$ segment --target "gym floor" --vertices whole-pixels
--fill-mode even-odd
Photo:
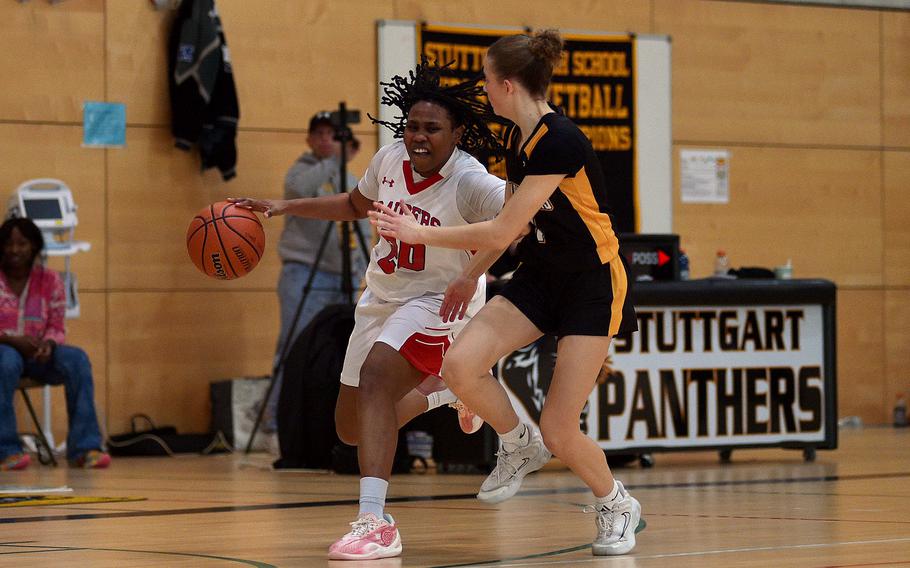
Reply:
[[[564,566],[681,567],[750,566],[809,567],[910,566],[910,429],[869,428],[841,430],[838,450],[819,451],[815,462],[804,462],[802,451],[775,449],[736,450],[730,463],[721,463],[714,452],[658,453],[653,468],[645,469],[635,464],[614,471],[642,504],[647,526],[631,556],[595,559],[589,548],[594,534],[593,515],[581,512],[590,495],[577,478],[556,461],[526,479],[522,491],[514,499],[492,507],[473,498],[483,476],[427,473],[394,476],[387,509],[399,523],[405,552],[400,558],[365,562],[328,562],[325,549],[345,532],[356,514],[358,478],[327,473],[269,470],[270,457],[265,454],[116,459],[109,471],[89,471],[35,465],[23,472],[0,472],[0,486],[70,486],[75,497],[145,497],[144,501],[0,508],[0,565],[21,567],[246,566],[266,567],[336,566],[351,568],[560,565]]]

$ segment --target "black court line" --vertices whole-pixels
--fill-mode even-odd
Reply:
[[[254,511],[263,510],[290,509],[353,505],[359,504],[359,499],[305,502],[289,503],[277,503],[254,505],[227,506],[200,508],[170,509],[147,511],[136,511],[112,513],[80,514],[61,515],[37,517],[0,518],[0,524],[57,521],[95,519],[166,516],[175,515]],[[386,499],[386,503],[405,502],[440,501],[449,500],[472,499],[477,495],[473,493],[465,494],[406,497],[390,498]]]
[[[91,513],[13,518],[0,518],[0,524],[26,523],[60,521],[164,516],[289,509],[295,509],[355,505],[359,503],[358,499],[266,504],[174,509],[109,513]],[[643,484],[627,485],[627,488],[637,490],[737,486],[775,484],[832,482],[845,481],[910,477],[910,472],[887,473],[854,475],[827,475],[823,476],[717,481]],[[472,493],[423,496],[399,497],[387,498],[386,503],[406,503],[474,499],[476,495]],[[571,487],[550,489],[532,489],[520,491],[517,495],[528,496],[587,493],[590,489],[586,487]]]
[[[568,548],[516,557],[509,557],[498,559],[474,562],[433,566],[433,568],[457,568],[475,566],[491,565],[508,562],[512,562],[532,559],[549,557],[589,549],[591,548],[592,544],[586,544]]]
[[[139,554],[148,554],[200,558],[216,560],[222,560],[252,566],[256,568],[278,568],[273,565],[258,561],[204,554],[163,551],[108,548],[78,547],[66,547],[39,545],[30,545],[19,543],[0,543],[0,547],[4,546],[26,548],[34,549],[35,550],[0,552],[0,555],[15,555],[36,553],[87,551],[120,552]]]

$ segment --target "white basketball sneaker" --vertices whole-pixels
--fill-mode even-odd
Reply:
[[[586,507],[584,511],[596,513],[595,524],[597,531],[597,535],[592,545],[593,555],[602,556],[622,555],[628,553],[635,547],[636,541],[635,534],[645,528],[646,524],[641,517],[641,507],[639,502],[626,491],[620,481],[616,480],[619,491],[617,496],[611,503]]]
[[[493,504],[507,500],[516,494],[524,477],[529,474],[542,468],[550,459],[552,455],[546,448],[538,431],[526,425],[525,435],[530,435],[530,439],[526,445],[507,449],[506,444],[502,444],[497,454],[497,463],[494,469],[483,483],[477,497],[481,501]]]

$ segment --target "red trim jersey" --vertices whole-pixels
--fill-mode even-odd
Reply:
[[[489,173],[475,158],[457,148],[437,174],[425,179],[413,171],[403,142],[398,141],[380,149],[373,158],[365,174],[358,184],[358,189],[363,196],[399,211],[402,199],[410,208],[419,224],[431,226],[458,226],[492,219],[503,207],[505,181]],[[404,302],[423,295],[443,295],[450,282],[461,274],[471,259],[471,251],[453,249],[406,243],[389,237],[380,237],[373,249],[366,275],[367,285],[378,298],[391,302]],[[485,279],[480,277],[475,299],[485,294]]]

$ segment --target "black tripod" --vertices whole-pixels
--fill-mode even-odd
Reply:
[[[278,376],[283,369],[295,336],[295,330],[304,306],[308,298],[331,232],[336,229],[336,225],[340,225],[340,243],[342,264],[341,283],[341,290],[348,304],[352,306],[354,302],[354,291],[352,277],[351,246],[351,231],[355,234],[367,264],[370,257],[369,248],[357,222],[343,221],[327,221],[314,262],[304,287],[303,294],[298,304],[281,346],[280,355],[275,362],[269,384],[264,398],[261,404],[245,450],[246,454],[250,453]],[[336,131],[334,138],[340,142],[340,174],[338,188],[339,193],[347,192],[347,145],[354,137],[348,125],[360,123],[360,111],[348,111],[344,102],[339,102],[339,110],[331,113],[331,119]]]

